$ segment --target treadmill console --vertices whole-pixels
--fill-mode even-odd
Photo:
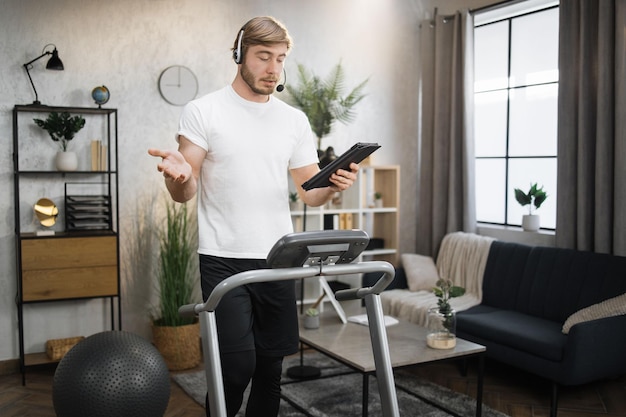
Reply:
[[[363,230],[320,230],[292,233],[288,234],[279,239],[270,251],[267,257],[267,263],[270,268],[282,268],[350,263],[356,260],[359,255],[364,251],[369,242],[369,236]]]

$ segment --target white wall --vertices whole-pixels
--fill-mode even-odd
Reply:
[[[294,78],[296,63],[302,63],[323,75],[341,59],[351,82],[369,77],[368,96],[359,106],[357,120],[349,126],[339,125],[323,145],[334,145],[339,152],[356,141],[377,141],[384,146],[374,157],[375,164],[400,164],[402,168],[401,251],[414,250],[415,172],[417,121],[417,25],[424,11],[421,0],[301,0],[107,0],[2,0],[0,15],[2,34],[0,54],[0,142],[5,150],[0,155],[0,297],[0,360],[18,358],[17,314],[15,304],[16,284],[14,239],[11,110],[15,104],[29,104],[34,98],[22,64],[38,56],[46,44],[54,42],[65,65],[65,72],[45,71],[46,58],[38,61],[31,72],[42,102],[50,105],[93,106],[89,93],[93,87],[104,84],[111,90],[111,101],[105,106],[119,109],[121,236],[124,298],[124,329],[149,336],[149,323],[151,258],[140,262],[131,257],[128,250],[136,236],[135,228],[151,198],[162,193],[162,177],[156,172],[155,163],[146,153],[148,147],[175,148],[173,136],[181,108],[166,104],[160,97],[156,85],[160,72],[169,65],[180,64],[190,67],[199,78],[200,94],[208,93],[232,81],[235,69],[229,49],[241,25],[254,15],[274,15],[287,25],[295,41],[295,47],[285,67]],[[40,351],[46,339],[93,333],[102,329],[107,311],[102,301],[91,301],[27,307],[27,351]],[[39,151],[54,154],[52,143],[42,142]]]

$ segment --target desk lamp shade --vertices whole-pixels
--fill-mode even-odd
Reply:
[[[44,47],[41,55],[34,59],[28,62],[23,65],[27,73],[30,82],[32,87],[35,94],[35,101],[31,104],[36,105],[41,105],[41,103],[38,99],[38,94],[29,71],[32,67],[33,63],[47,55],[51,55],[51,57],[48,61],[46,65],[46,69],[51,70],[64,70],[64,66],[58,55],[58,52],[56,46],[52,44],[49,44]],[[46,50],[49,46],[54,47],[53,51]]]

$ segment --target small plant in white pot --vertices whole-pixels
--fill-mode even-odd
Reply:
[[[82,116],[78,115],[72,117],[68,112],[57,113],[52,111],[45,120],[39,119],[33,119],[38,126],[47,131],[53,141],[58,142],[61,150],[57,153],[56,160],[56,166],[59,171],[73,171],[77,169],[78,163],[76,154],[68,151],[68,144],[74,137],[85,125],[85,120]]]
[[[377,208],[382,208],[383,206],[383,196],[381,192],[375,192],[374,195],[374,206]]]
[[[303,326],[309,329],[314,329],[319,327],[319,311],[317,308],[325,296],[325,293],[322,293],[313,305],[305,311],[304,315]]]
[[[289,192],[289,197],[290,209],[293,210],[298,210],[299,208],[299,196],[297,192]]]
[[[539,215],[533,213],[533,206],[535,210],[540,208],[547,198],[547,194],[543,189],[543,187],[538,187],[537,183],[533,183],[527,193],[518,188],[514,189],[515,197],[516,200],[522,207],[529,206],[529,211],[527,215],[523,215],[522,222],[522,227],[524,231],[531,231],[535,232],[539,230],[540,226],[540,219]]]

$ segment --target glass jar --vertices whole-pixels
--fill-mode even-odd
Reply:
[[[439,349],[450,349],[456,347],[456,314],[454,310],[445,313],[441,313],[438,307],[433,307],[428,310],[427,326],[428,330],[427,337],[427,345],[432,348]]]

